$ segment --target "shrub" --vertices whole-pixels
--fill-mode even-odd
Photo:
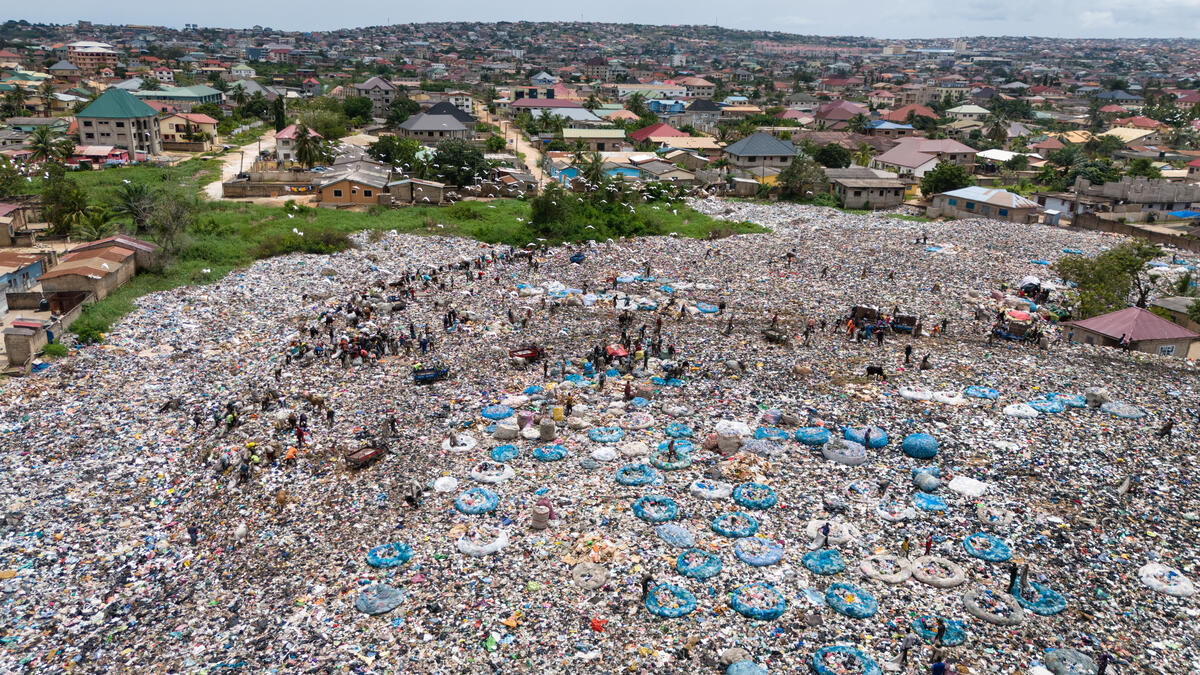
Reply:
[[[67,356],[69,352],[68,348],[60,342],[53,342],[46,345],[42,350],[43,356],[53,359],[61,358]]]

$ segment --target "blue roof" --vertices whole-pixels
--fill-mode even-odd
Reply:
[[[906,129],[910,130],[914,129],[913,125],[896,123],[884,120],[873,120],[864,125],[869,129],[892,130]]]
[[[1167,215],[1174,217],[1181,218],[1193,218],[1200,217],[1200,212],[1193,211],[1189,210],[1181,210],[1179,211],[1175,211],[1167,212]]]

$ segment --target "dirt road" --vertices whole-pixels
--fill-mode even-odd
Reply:
[[[274,130],[268,126],[258,141],[229,150],[222,159],[222,167],[220,179],[206,185],[204,189],[205,195],[211,199],[222,199],[222,183],[230,180],[239,172],[239,166],[245,169],[251,165],[260,149],[264,151],[273,151],[275,147]]]

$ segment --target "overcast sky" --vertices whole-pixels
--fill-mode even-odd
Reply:
[[[71,23],[81,18],[99,23],[165,25],[179,28],[185,23],[227,27],[267,26],[288,30],[314,30],[424,21],[571,20],[665,24],[713,24],[732,28],[767,29],[806,34],[899,37],[951,37],[963,35],[1033,35],[1055,37],[1190,37],[1200,34],[1200,0],[908,0],[854,0],[838,2],[797,2],[793,0],[759,0],[749,5],[719,0],[655,3],[642,0],[610,0],[601,3],[530,0],[518,3],[472,0],[449,3],[362,1],[352,2],[295,2],[291,0],[207,0],[194,3],[73,0],[59,0],[44,5],[26,4],[9,16],[40,22]]]

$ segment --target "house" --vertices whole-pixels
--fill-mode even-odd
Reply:
[[[296,152],[296,140],[297,124],[291,124],[286,127],[275,134],[276,146],[275,152],[277,161],[284,162],[288,162],[297,161]],[[309,136],[318,139],[322,138],[319,134],[310,129],[308,132]]]
[[[701,98],[710,99],[715,91],[715,83],[700,77],[690,76],[675,78],[675,84],[685,86],[687,97],[692,98]]]
[[[592,80],[606,81],[612,78],[612,70],[607,60],[601,56],[595,56],[585,61],[580,69],[585,79]]]
[[[79,168],[86,164],[92,168],[102,168],[108,166],[119,166],[129,164],[130,156],[127,150],[109,145],[76,145],[72,155],[65,163],[74,168]]]
[[[981,121],[985,119],[990,113],[990,111],[980,106],[972,104],[964,104],[949,109],[945,112],[949,117],[956,120]]]
[[[762,169],[767,168],[783,169],[790,165],[797,153],[796,149],[791,142],[778,139],[766,133],[757,132],[726,147],[725,152],[730,164],[736,168],[746,170],[754,168]]]
[[[235,80],[244,80],[256,78],[256,71],[245,63],[239,63],[231,67],[230,74]]]
[[[163,149],[161,132],[155,109],[123,89],[110,88],[76,115],[80,145],[112,145],[129,151],[135,160],[141,159],[136,155],[160,155]]]
[[[362,83],[354,84],[355,95],[368,98],[372,101],[372,112],[373,116],[382,118],[387,116],[393,99],[399,96],[399,89],[389,81],[379,76],[375,76]]]
[[[93,293],[99,301],[128,282],[135,272],[134,251],[114,243],[100,247],[73,251],[62,257],[59,265],[39,276],[38,280],[44,292],[59,292],[80,291]]]
[[[197,113],[173,113],[159,119],[160,129],[165,149],[172,150],[194,151],[204,152],[212,149],[217,138],[217,129],[218,121],[206,115]]]
[[[137,89],[132,94],[140,99],[169,103],[182,110],[190,110],[192,106],[208,103],[219,105],[223,102],[223,95],[221,91],[205,85],[194,85],[185,87],[166,87],[156,90]]]
[[[608,129],[604,128],[596,129],[574,129],[568,128],[563,130],[562,137],[569,147],[573,147],[578,140],[588,151],[599,152],[615,152],[631,150],[631,146],[626,139],[624,130],[618,128]]]
[[[63,118],[45,117],[11,117],[6,120],[7,125],[12,129],[25,133],[31,133],[38,128],[43,127],[49,127],[51,131],[59,133],[68,131],[69,121]]]
[[[859,105],[845,100],[836,100],[817,108],[814,114],[814,118],[819,125],[823,124],[825,129],[833,130],[844,129],[848,120],[858,115],[867,115],[869,110]]]
[[[934,195],[926,213],[927,217],[933,218],[940,217],[965,218],[980,217],[1019,223],[1036,223],[1039,219],[1039,207],[1038,203],[1005,190],[971,186]]]
[[[0,315],[8,309],[6,298],[6,293],[17,293],[27,291],[37,283],[37,278],[43,273],[46,263],[42,256],[19,251],[0,250]]]
[[[17,69],[20,65],[21,56],[18,54],[6,49],[0,49],[0,68]]]
[[[721,108],[710,99],[704,98],[692,101],[679,116],[677,120],[672,122],[684,126],[690,126],[698,130],[707,132],[715,128],[721,117]]]
[[[1189,314],[1189,308],[1199,298],[1187,296],[1171,296],[1156,299],[1150,302],[1150,307],[1159,309],[1158,314],[1166,313],[1172,322],[1188,330],[1200,333],[1200,322],[1193,321]],[[1200,358],[1200,345],[1192,345],[1187,354],[1187,358],[1192,359]]]
[[[605,114],[603,117],[604,120],[615,122],[619,120],[636,121],[640,119],[636,114],[626,109],[621,109]]]
[[[917,133],[912,125],[887,121],[879,119],[867,122],[864,129],[866,134],[873,136],[879,136],[889,138],[896,138],[915,135]]]
[[[976,150],[956,141],[945,139],[929,139],[912,136],[900,138],[897,145],[872,159],[871,168],[893,171],[901,175],[910,175],[919,178],[932,169],[941,161],[948,161],[965,167],[968,172],[973,172]]]
[[[319,174],[313,185],[319,203],[323,206],[331,207],[363,205],[390,204],[391,200],[388,187],[391,180],[391,167],[375,161],[359,159],[337,164],[325,173]]]
[[[830,185],[830,192],[838,201],[842,208],[861,209],[884,209],[898,206],[904,199],[904,185],[894,173],[861,167],[851,167],[840,169],[826,168],[825,173]]]
[[[544,71],[541,71],[530,78],[531,83],[538,86],[552,86],[560,81],[560,78],[554,76]]]
[[[1109,210],[1132,214],[1148,211],[1168,212],[1172,211],[1189,210],[1200,201],[1200,185],[1183,183],[1174,183],[1168,180],[1123,176],[1119,181],[1105,183],[1101,185],[1092,185],[1087,179],[1077,178],[1074,188],[1076,195],[1097,198],[1107,205]]]
[[[889,90],[885,89],[874,89],[868,96],[868,101],[870,105],[876,108],[889,108],[894,105],[897,99],[896,94]]]
[[[663,159],[673,164],[680,165],[691,171],[696,171],[709,168],[710,160],[703,156],[686,150],[678,149],[667,151],[663,156]]]
[[[1128,108],[1132,106],[1140,106],[1144,101],[1143,97],[1118,89],[1116,90],[1100,92],[1094,98],[1105,103],[1116,103],[1124,106]]]
[[[1126,127],[1138,129],[1147,129],[1151,130],[1158,129],[1168,126],[1162,122],[1143,116],[1131,116],[1113,120],[1112,125],[1115,127]]]
[[[113,246],[118,246],[133,251],[134,255],[135,271],[146,269],[158,263],[160,252],[160,247],[153,243],[124,234],[118,234],[74,247],[70,252],[94,251]]]
[[[646,107],[652,112],[661,116],[667,116],[680,114],[686,109],[687,103],[686,101],[670,99],[654,99],[646,102]]]
[[[82,76],[82,71],[74,64],[64,59],[52,65],[48,70],[56,81],[73,84],[79,82]]]
[[[475,117],[449,101],[442,101],[433,105],[423,112],[430,115],[450,115],[466,126],[474,126],[476,122]]]
[[[302,81],[301,89],[304,95],[312,97],[315,96],[319,96],[322,92],[323,88],[319,80],[313,77],[309,77]]]
[[[1130,307],[1124,309],[1083,320],[1067,322],[1064,326],[1069,328],[1070,341],[1102,346],[1119,347],[1123,340],[1128,340],[1130,348],[1140,352],[1184,358],[1196,358],[1200,353],[1200,334],[1183,326],[1168,320],[1140,307]]]
[[[164,84],[173,85],[175,81],[173,69],[163,66],[155,68],[152,72],[155,80]]]
[[[639,143],[654,138],[683,137],[687,137],[690,135],[678,130],[666,124],[658,123],[637,130],[629,134],[629,139],[635,143]]]
[[[1162,143],[1161,132],[1157,129],[1152,129],[1128,127],[1114,127],[1104,132],[1099,136],[1110,136],[1118,138],[1125,146],[1136,145],[1152,145]]]
[[[411,178],[406,178],[400,180],[389,182],[388,187],[391,203],[438,204],[445,199],[446,185],[438,182]]]
[[[67,44],[66,49],[66,59],[85,73],[97,73],[104,67],[117,65],[119,58],[119,53],[114,50],[110,44],[96,41],[78,41]]]
[[[419,113],[411,116],[399,125],[397,134],[403,137],[416,139],[431,144],[450,139],[469,140],[474,136],[473,126],[466,126],[453,115],[439,115],[424,113]]]
[[[0,246],[11,246],[15,245],[18,233],[24,230],[27,224],[27,210],[19,204],[0,202]]]
[[[938,116],[933,110],[923,105],[915,104],[908,104],[895,109],[882,115],[881,119],[892,122],[903,123],[909,122],[909,116],[910,112],[914,117],[926,117],[932,120],[937,120]]]

